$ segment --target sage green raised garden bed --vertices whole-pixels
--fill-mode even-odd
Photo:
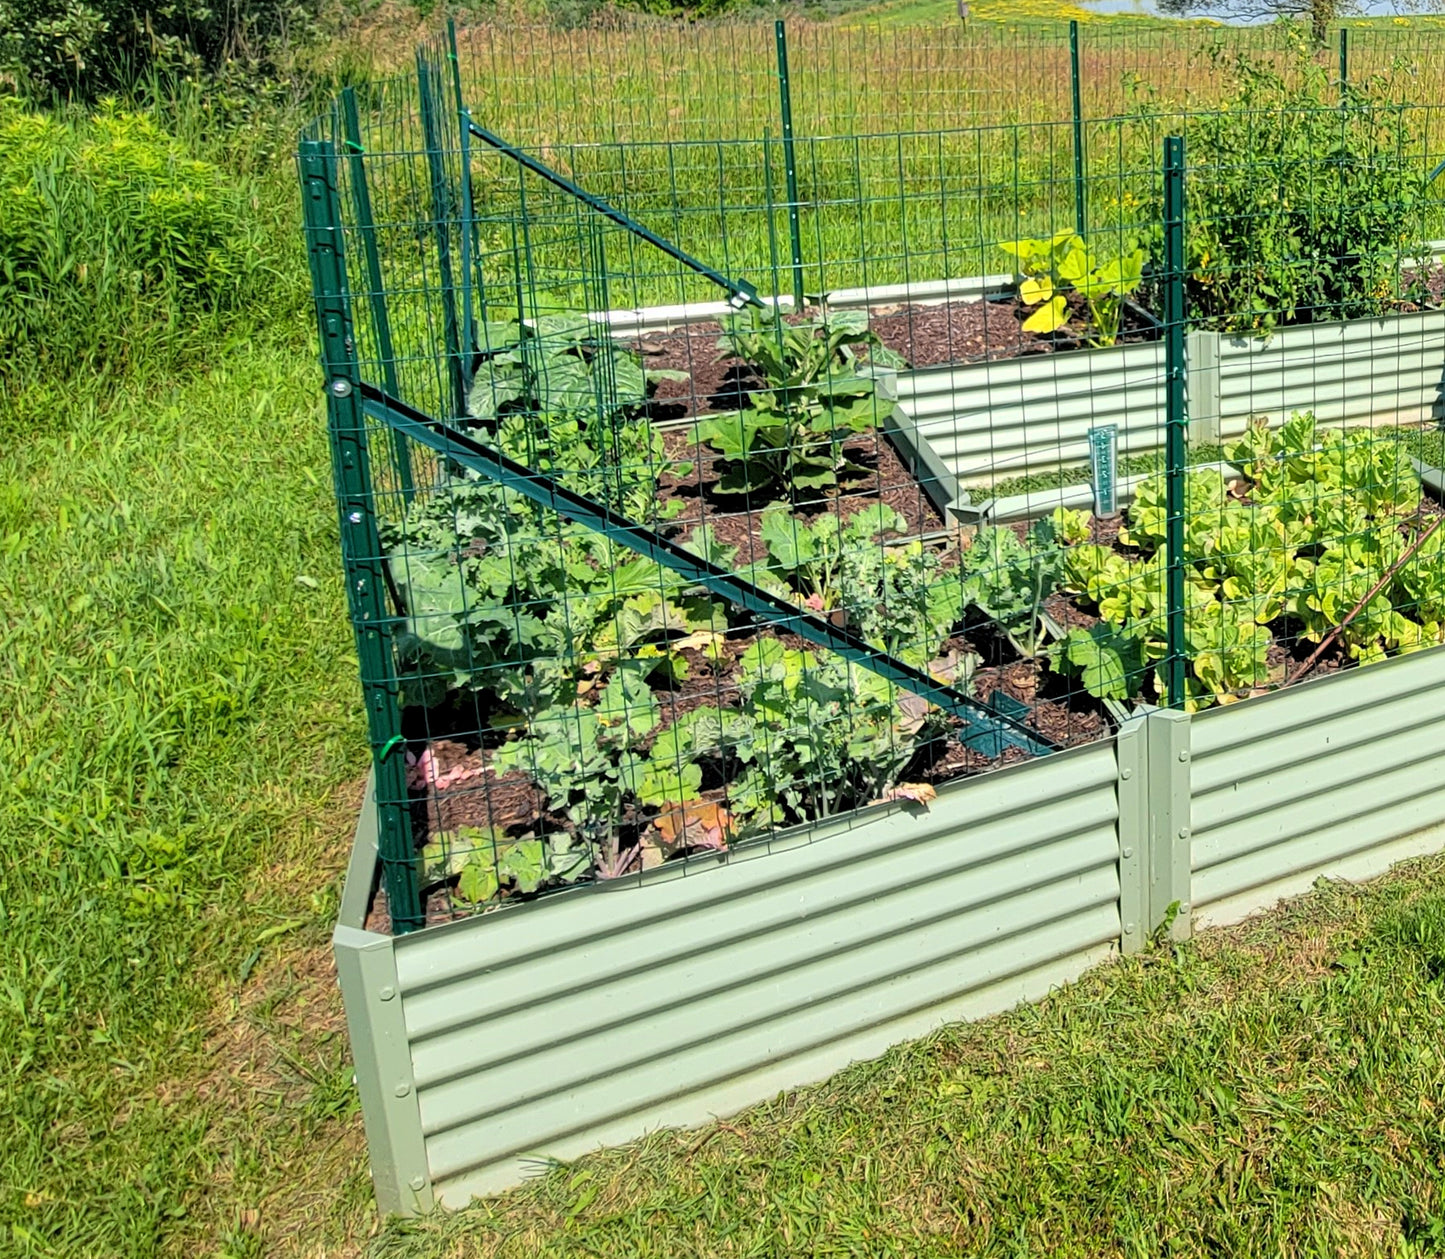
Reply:
[[[1180,938],[1197,922],[1231,921],[1325,877],[1368,877],[1407,856],[1445,848],[1445,650],[1430,650],[1191,717],[1157,711],[1130,720],[1109,740],[953,784],[925,811],[890,805],[774,837],[717,858],[695,859],[393,939],[364,929],[376,868],[370,796],[363,808],[335,940],[379,1203],[388,1212],[418,1212],[508,1187],[548,1157],[568,1158],[667,1125],[699,1124],[836,1070],[949,1020],[975,1017],[1038,997],[1119,949],[1134,950],[1166,919]]]
[[[940,505],[963,519],[975,515],[982,485],[1088,461],[1088,430],[1107,425],[1117,426],[1120,457],[1162,447],[1166,425],[1163,344],[1158,342],[899,372],[897,393],[902,415],[895,420],[921,465],[933,471],[925,485],[937,486]],[[1251,417],[1266,416],[1277,427],[1297,412],[1313,412],[1320,423],[1341,426],[1424,424],[1445,417],[1445,311],[1430,311],[1286,328],[1267,338],[1246,338],[1206,331],[1192,331],[1187,338],[1189,440],[1211,446],[1241,437]]]

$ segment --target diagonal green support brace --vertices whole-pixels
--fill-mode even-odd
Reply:
[[[436,420],[368,384],[360,387],[365,413],[456,464],[488,478],[652,560],[775,625],[834,652],[949,713],[965,724],[964,744],[988,755],[999,755],[1006,746],[1017,746],[1040,756],[1058,747],[1029,728],[1012,713],[999,711],[880,650],[852,632],[800,608],[646,528],[633,523],[602,504],[577,493],[486,446],[450,424]]]
[[[471,134],[529,171],[578,200],[596,212],[718,286],[728,293],[730,304],[740,310],[748,306],[765,306],[754,286],[746,281],[732,279],[715,270],[636,221],[604,199],[589,192],[545,164],[472,121],[469,126]]]

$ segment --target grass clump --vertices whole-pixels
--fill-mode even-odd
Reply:
[[[388,1225],[370,1253],[376,1259],[473,1256],[756,1254],[987,1256],[1437,1254],[1445,1229],[1441,1057],[1445,1021],[1445,864],[1438,857],[1370,888],[1330,882],[1267,918],[1102,968],[1041,1004],[976,1024],[957,1026],[700,1132],[662,1132],[626,1149],[593,1155],[462,1213]]]
[[[1445,431],[1438,428],[1418,429],[1402,429],[1396,431],[1394,435],[1406,448],[1410,454],[1427,466],[1437,468],[1445,467]]]
[[[971,487],[969,493],[976,501],[1090,484],[1091,472],[1087,463],[1001,479],[991,486]],[[1154,451],[1131,455],[1121,455],[1118,460],[1118,477],[1147,476],[1163,471],[1163,452]],[[1189,464],[1196,465],[1217,462],[1223,458],[1223,447],[1197,444],[1189,449]]]

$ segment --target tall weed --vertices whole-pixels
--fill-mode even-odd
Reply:
[[[15,100],[0,100],[0,377],[9,386],[86,371],[123,370],[145,356],[165,362],[220,338],[232,319],[252,308],[274,316],[277,304],[296,306],[302,291],[294,244],[294,194],[280,188],[279,172],[240,176],[195,154],[198,143],[163,126],[155,111],[126,110],[109,101],[89,116],[34,113]]]

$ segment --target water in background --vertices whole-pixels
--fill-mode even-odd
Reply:
[[[1131,13],[1157,15],[1158,9],[1153,0],[1077,0],[1084,7],[1097,12],[1110,14]],[[1360,9],[1364,15],[1375,16],[1409,15],[1413,11],[1412,7],[1389,0],[1365,0]],[[1214,11],[1207,5],[1196,11],[1194,16],[1207,17],[1229,17],[1233,20],[1242,21],[1237,15],[1231,15],[1227,6]]]

